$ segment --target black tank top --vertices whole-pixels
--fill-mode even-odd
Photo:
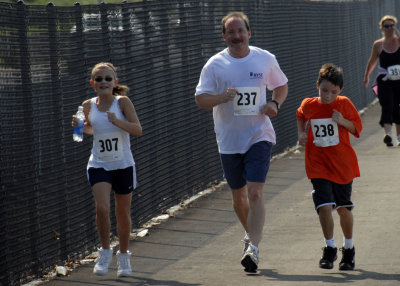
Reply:
[[[379,56],[379,62],[380,67],[387,69],[389,66],[396,65],[400,64],[400,47],[393,53],[389,53],[387,52],[382,49],[382,51]]]

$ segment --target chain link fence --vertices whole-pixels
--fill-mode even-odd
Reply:
[[[94,203],[86,175],[86,166],[91,147],[91,137],[85,137],[83,143],[72,142],[71,118],[82,101],[95,96],[89,82],[91,68],[100,61],[109,61],[118,67],[119,81],[132,89],[129,95],[135,106],[144,131],[143,137],[131,138],[140,187],[134,192],[132,208],[133,227],[137,227],[172,206],[223,178],[216,144],[211,111],[199,109],[194,102],[194,93],[201,69],[207,59],[225,47],[221,34],[220,19],[230,11],[243,11],[249,16],[252,33],[251,44],[264,48],[275,54],[283,70],[289,78],[289,95],[278,116],[273,119],[278,143],[274,148],[274,155],[297,143],[296,110],[303,98],[317,96],[316,81],[319,67],[327,61],[343,67],[345,76],[344,95],[349,96],[359,110],[375,99],[373,93],[363,87],[363,75],[373,41],[379,37],[378,21],[385,14],[400,14],[400,4],[397,0],[332,2],[261,0],[155,1],[63,7],[0,3],[0,184],[0,285],[19,285],[45,273],[55,265],[83,257],[94,250],[97,243]]]

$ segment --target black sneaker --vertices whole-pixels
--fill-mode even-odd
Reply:
[[[333,263],[337,258],[337,248],[333,248],[328,246],[323,248],[323,255],[320,261],[319,262],[319,267],[321,268],[328,269],[332,269],[333,267]]]
[[[354,270],[355,264],[355,258],[354,260],[355,254],[355,249],[354,247],[351,249],[347,249],[343,248],[341,249],[342,253],[342,258],[339,265],[339,270]]]
[[[392,147],[393,145],[392,141],[392,137],[388,135],[385,135],[384,140],[383,138],[383,142],[389,147]]]

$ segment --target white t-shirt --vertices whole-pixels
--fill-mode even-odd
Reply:
[[[275,56],[267,51],[256,47],[250,46],[250,54],[243,58],[235,58],[229,55],[227,48],[210,58],[203,68],[201,73],[199,82],[196,88],[195,95],[206,94],[220,95],[228,88],[237,88],[241,94],[236,96],[234,100],[226,103],[223,103],[213,107],[213,115],[215,127],[215,131],[220,153],[227,154],[243,153],[247,152],[252,145],[261,141],[268,141],[274,144],[276,143],[276,138],[274,130],[269,117],[258,112],[260,107],[266,104],[266,88],[272,90],[287,83],[287,78],[280,68]]]

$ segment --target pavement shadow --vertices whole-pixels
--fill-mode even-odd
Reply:
[[[286,274],[280,274],[277,270],[271,269],[260,269],[258,273],[254,274],[248,274],[248,276],[264,276],[267,280],[286,281],[290,282],[303,281],[316,282],[337,283],[335,284],[343,283],[347,283],[357,281],[366,280],[368,279],[378,281],[400,281],[400,274],[392,274],[375,272],[371,271],[367,271],[362,269],[356,269],[353,271],[348,271],[332,272],[326,273],[319,275]]]
[[[96,280],[92,282],[87,281],[71,280],[67,281],[72,285],[98,285],[96,286],[102,285],[106,286],[107,285],[123,285],[158,286],[199,286],[203,284],[190,283],[186,283],[188,282],[182,283],[177,281],[165,280],[160,280],[152,279],[141,277],[132,276],[130,277],[126,277],[118,279],[102,279]]]

